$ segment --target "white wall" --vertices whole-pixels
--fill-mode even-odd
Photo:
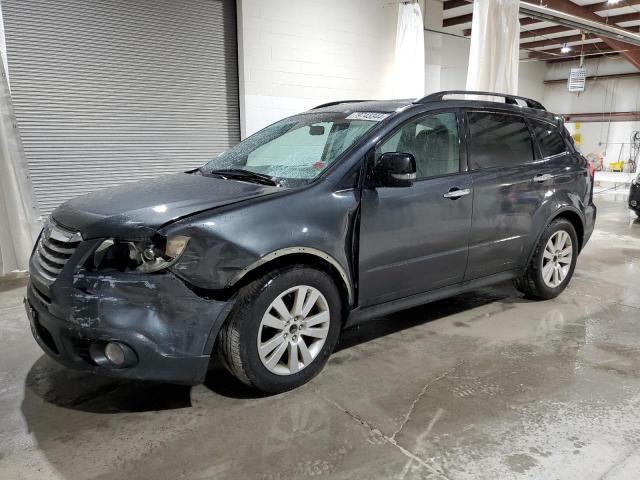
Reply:
[[[303,111],[324,102],[342,99],[388,99],[391,86],[398,4],[382,0],[238,0],[238,8],[241,90],[241,122],[243,137],[283,117]]]
[[[585,91],[580,93],[571,93],[567,91],[566,83],[545,84],[544,103],[548,109],[557,113],[562,114],[638,111],[640,107],[640,77],[605,79],[587,80]],[[606,75],[622,73],[637,72],[631,64],[623,59],[601,59],[585,62],[585,67],[588,75]],[[578,62],[550,65],[545,80],[565,80],[569,77],[570,68],[578,66]]]
[[[545,85],[543,103],[549,110],[559,114],[592,113],[602,113],[603,122],[582,122],[580,128],[582,139],[580,147],[584,154],[597,153],[604,155],[604,163],[605,169],[612,162],[629,159],[630,148],[629,143],[632,131],[640,130],[640,122],[625,121],[625,122],[608,121],[606,113],[640,111],[640,77],[587,80],[585,91],[580,93],[568,93],[565,82]],[[603,59],[586,60],[587,75],[605,75],[638,72],[631,64],[623,59]],[[568,78],[570,68],[578,66],[578,62],[550,65],[545,78],[551,80],[560,79],[564,80]],[[575,123],[567,123],[569,130],[573,133],[575,129]]]
[[[431,46],[427,52],[427,57],[430,54],[439,60],[441,68],[440,90],[464,90],[466,86],[467,70],[468,69],[470,40],[443,34],[431,34],[441,39],[437,47]],[[521,61],[519,65],[518,94],[542,102],[544,94],[544,81],[547,69],[544,62],[532,61]]]
[[[398,3],[390,0],[244,0],[238,0],[238,28],[240,76],[241,124],[244,137],[283,117],[303,111],[324,102],[343,99],[381,99],[393,97],[393,69]],[[469,53],[469,40],[438,33],[425,32],[425,93],[448,89],[465,89]],[[519,94],[541,100],[544,93],[543,81],[546,70],[544,62],[520,62]],[[441,25],[442,4],[435,0],[424,0],[419,2],[423,9],[426,27],[436,29]]]
[[[444,35],[425,30],[424,41],[425,63],[425,95],[436,92],[441,91],[442,69],[442,54],[443,40],[448,39]],[[443,13],[443,3],[439,0],[424,0],[421,4],[425,29],[438,30],[442,27]]]

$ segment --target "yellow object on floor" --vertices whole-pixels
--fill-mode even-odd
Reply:
[[[620,161],[618,162],[614,162],[610,163],[610,167],[611,171],[617,172],[621,172],[623,171],[624,161]]]

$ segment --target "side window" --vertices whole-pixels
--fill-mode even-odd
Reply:
[[[472,169],[477,169],[497,167],[509,167],[528,163],[534,161],[533,150],[533,145],[529,130],[523,118],[515,115],[485,112],[467,112],[470,134],[470,139],[468,147],[470,164]]]
[[[542,122],[532,120],[533,130],[541,150],[542,156],[544,158],[564,153],[567,151],[567,145],[555,126]]]
[[[376,158],[383,153],[392,152],[410,153],[415,157],[417,170],[417,179],[421,179],[459,172],[460,165],[459,158],[459,139],[456,116],[454,112],[447,112],[427,116],[411,121],[403,126],[376,149]]]

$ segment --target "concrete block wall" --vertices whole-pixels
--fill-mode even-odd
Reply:
[[[342,99],[379,99],[388,98],[391,87],[397,17],[397,4],[384,0],[238,0],[239,48],[240,52],[241,122],[244,137],[283,117],[303,111],[324,102]]]

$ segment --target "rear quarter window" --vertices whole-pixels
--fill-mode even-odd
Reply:
[[[470,165],[472,169],[479,169],[501,167],[510,167],[528,163],[534,161],[533,145],[529,129],[523,118],[516,115],[490,112],[467,112],[470,136],[468,146]]]
[[[562,154],[567,152],[567,145],[562,136],[556,127],[548,123],[532,120],[531,120],[533,131],[541,151],[542,158],[546,158],[552,156]]]

